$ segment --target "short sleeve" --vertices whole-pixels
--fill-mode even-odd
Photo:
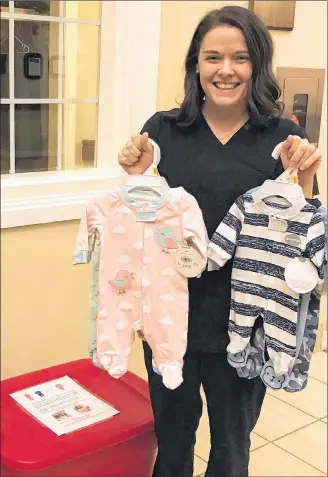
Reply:
[[[144,134],[142,133],[147,132],[149,135],[150,139],[151,139],[157,143],[159,142],[160,130],[160,128],[162,120],[162,113],[160,112],[156,112],[152,117],[147,120],[139,134]]]
[[[204,264],[204,270],[207,263],[207,249],[209,240],[202,212],[195,198],[191,195],[185,192],[182,199],[182,207],[181,214],[183,240],[193,244],[200,254]]]
[[[76,240],[73,259],[73,264],[85,264],[90,262],[94,246],[96,235],[95,236],[96,227],[99,222],[98,216],[96,208],[93,204],[87,206],[79,225],[78,234]]]

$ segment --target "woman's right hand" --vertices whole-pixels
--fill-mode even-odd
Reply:
[[[118,159],[119,159],[119,163],[128,174],[142,174],[152,165],[154,156],[154,149],[152,145],[149,140],[148,133],[143,133],[142,135],[140,134],[131,137],[125,146],[119,154]]]

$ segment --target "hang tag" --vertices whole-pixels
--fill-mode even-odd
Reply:
[[[302,294],[307,293],[313,290],[316,286],[319,280],[319,278],[317,270],[313,263],[308,259],[303,257],[296,257],[288,263],[285,269],[285,278],[286,282],[291,289],[296,292]]]
[[[194,247],[187,245],[179,244],[179,248],[175,255],[176,267],[178,272],[183,276],[187,278],[191,278],[196,277],[203,271],[204,267],[204,263],[200,254]]]
[[[286,232],[288,227],[288,225],[287,221],[270,216],[269,218],[269,222],[268,229],[273,231]]]
[[[136,218],[137,222],[155,222],[157,218],[157,211],[155,210],[143,209],[141,210],[137,210],[136,213]]]

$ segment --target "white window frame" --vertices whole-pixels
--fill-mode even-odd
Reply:
[[[58,21],[60,25],[72,21],[76,23],[101,25],[99,77],[99,100],[88,99],[77,102],[98,102],[97,167],[92,169],[16,174],[1,176],[1,228],[6,228],[77,219],[81,217],[86,203],[94,197],[119,184],[121,172],[117,162],[117,155],[129,136],[139,131],[143,124],[156,110],[159,46],[161,19],[161,1],[102,1],[101,20],[80,20],[24,14],[15,15],[15,19],[21,19],[43,21]],[[1,99],[0,104],[9,104],[12,109],[16,103],[35,103],[36,100],[25,100]],[[55,100],[37,100],[38,103],[57,103],[61,108],[63,103],[74,103],[75,99]],[[1,12],[2,18],[13,22],[11,14]],[[13,57],[11,53],[10,68],[13,68]],[[15,141],[12,133],[10,141]],[[9,8],[13,9],[13,1]],[[14,124],[9,125],[14,129]]]

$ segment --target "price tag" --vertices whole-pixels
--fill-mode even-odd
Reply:
[[[197,249],[191,246],[187,245],[180,244],[178,250],[175,255],[176,267],[179,273],[183,276],[187,278],[192,278],[198,276],[203,271],[204,267],[204,262],[200,254]]]

